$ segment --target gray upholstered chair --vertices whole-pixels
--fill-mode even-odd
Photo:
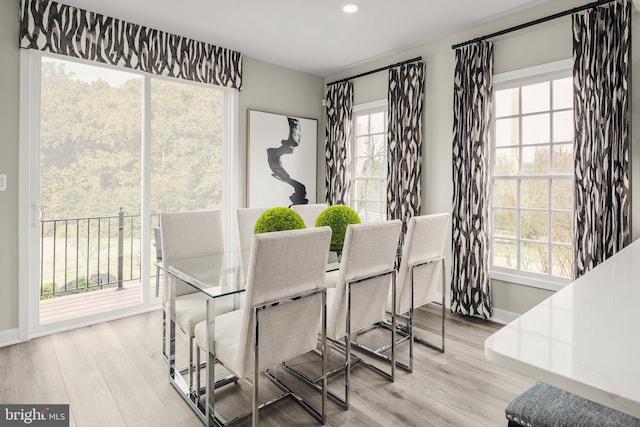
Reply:
[[[224,253],[221,213],[218,209],[202,211],[167,213],[160,213],[161,245],[163,261],[168,264],[173,260]],[[206,318],[206,295],[189,285],[176,278],[175,283],[176,294],[175,305],[175,323],[189,338],[189,385],[193,387],[193,342],[195,325]],[[165,282],[163,297],[163,351],[166,351],[166,341],[165,328],[169,289],[168,283],[169,275],[164,273]],[[216,307],[217,311],[221,314],[235,309],[233,297],[227,297],[220,300]]]
[[[640,419],[619,411],[542,382],[536,381],[531,387],[511,401],[505,411],[509,427],[544,426],[569,426],[574,425],[584,427],[640,427]]]
[[[299,214],[303,219],[307,228],[315,227],[317,217],[322,211],[328,207],[328,203],[318,203],[314,204],[306,204],[292,205],[291,208]]]
[[[250,378],[253,385],[253,426],[258,424],[258,375],[270,367],[316,349],[319,325],[326,325],[326,290],[323,285],[331,234],[330,227],[315,228],[267,233],[255,235],[248,267],[245,304],[242,309],[208,319],[209,324],[202,322],[195,327],[196,345],[208,355],[206,396],[207,420],[212,414],[208,412],[215,407],[214,376],[216,361],[239,378]],[[266,376],[285,392],[280,398],[291,396],[321,423],[325,423],[326,381],[326,340],[322,326],[323,379],[322,409],[318,412],[305,403],[267,371]]]
[[[255,223],[260,216],[267,208],[238,208],[236,212],[238,235],[239,251],[248,251],[251,247],[253,240]]]

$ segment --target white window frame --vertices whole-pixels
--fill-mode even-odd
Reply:
[[[559,61],[505,73],[494,75],[494,92],[501,90],[553,80],[572,76],[573,63],[571,59]],[[573,280],[556,276],[494,266],[492,264],[493,257],[490,257],[490,278],[547,290],[558,291]],[[491,197],[490,206],[491,224],[494,224],[493,215],[494,210],[493,195],[494,178],[501,178],[494,175],[496,154],[495,133],[495,101],[494,103],[494,112],[491,124],[491,168],[490,181]],[[544,175],[526,175],[520,174],[514,177],[507,177],[518,181],[518,188],[520,188],[520,181],[524,179],[567,179],[564,176],[550,174]],[[520,243],[522,239],[520,235],[520,215],[518,214],[516,243],[518,250],[517,259],[518,265],[520,260]],[[551,236],[551,216],[552,212],[550,199],[547,211],[549,216],[549,232]],[[490,234],[491,249],[493,253],[493,229]],[[552,255],[550,244],[548,244],[550,263]],[[521,208],[519,203],[516,209],[519,214]],[[548,198],[552,197],[551,190]],[[549,155],[553,156],[553,149]],[[518,147],[522,149],[522,143]]]
[[[150,199],[151,128],[150,93],[151,79],[177,80],[169,77],[152,75],[141,71],[30,49],[22,49],[20,56],[20,99],[19,172],[19,259],[19,309],[18,328],[19,342],[39,336],[97,323],[116,318],[156,309],[160,302],[158,298],[149,299],[151,247],[143,247],[141,254],[141,298],[140,305],[44,325],[39,325],[39,275],[36,267],[39,263],[39,183],[40,106],[41,98],[40,82],[42,58],[49,57],[141,75],[143,79],[142,134],[142,161],[141,233],[146,236],[151,235],[150,216],[151,212]],[[230,88],[220,87],[224,91],[223,156],[223,188],[222,211],[224,243],[227,250],[235,250],[237,245],[235,215],[239,177],[238,140],[238,91]],[[180,79],[184,84],[202,84]]]
[[[349,205],[356,211],[356,202],[364,201],[368,203],[368,199],[356,199],[355,194],[355,185],[357,180],[382,180],[382,187],[386,188],[386,168],[384,177],[356,177],[357,165],[356,159],[357,149],[357,138],[355,130],[356,124],[356,118],[361,115],[367,115],[379,112],[384,112],[386,117],[388,117],[388,105],[387,100],[379,100],[361,104],[354,105],[353,110],[353,130],[351,140],[351,148],[350,159],[351,157],[350,174]],[[382,200],[384,216],[383,220],[386,219],[386,196],[383,194]],[[385,120],[384,129],[385,147],[387,143],[387,120]],[[385,149],[384,161],[386,165],[388,153]]]

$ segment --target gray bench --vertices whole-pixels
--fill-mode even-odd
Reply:
[[[536,382],[533,386],[512,400],[505,411],[509,427],[636,427],[640,427],[640,419],[591,401],[541,382]]]

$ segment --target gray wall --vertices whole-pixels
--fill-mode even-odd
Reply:
[[[327,82],[422,55],[426,65],[422,189],[423,213],[450,212],[452,204],[452,127],[454,55],[451,45],[587,3],[585,0],[557,0],[551,3],[452,37],[444,40],[423,45],[409,51],[376,60],[328,77]],[[494,39],[494,73],[501,73],[572,57],[571,17],[562,18],[505,35]],[[493,280],[492,293],[495,308],[514,313],[523,313],[553,293],[549,291]],[[638,102],[640,82],[638,65],[638,31],[633,31],[633,80],[638,83],[633,84],[632,107],[634,112],[632,119],[632,187],[640,188],[640,151],[638,134],[639,116]],[[386,98],[387,84],[387,73],[384,72],[354,80],[354,98],[356,104]],[[640,236],[640,197],[633,199],[633,238]],[[633,12],[633,25],[638,29],[640,14]]]
[[[0,192],[0,332],[7,329],[17,328],[18,317],[18,159],[19,109],[19,63],[18,40],[18,2],[0,1],[0,76],[0,173],[7,174],[7,192]]]
[[[4,1],[0,2],[0,85],[0,173],[8,174],[8,191],[0,193],[0,332],[18,328],[18,179],[19,83],[18,14],[17,2]],[[243,90],[239,93],[238,124],[239,159],[245,159],[247,143],[246,139],[247,109],[252,109],[318,119],[318,161],[319,171],[318,188],[319,198],[324,200],[324,166],[322,145],[324,138],[324,111],[321,105],[324,89],[324,80],[319,77],[272,65],[245,57],[243,65]],[[244,206],[246,182],[246,162],[241,160],[238,202]]]

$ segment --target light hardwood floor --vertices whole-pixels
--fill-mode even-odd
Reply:
[[[161,330],[161,311],[148,313],[36,339],[26,343],[0,348],[0,403],[17,403],[41,404],[70,403],[71,425],[81,427],[122,426],[202,426],[201,422],[168,382],[166,368],[160,352]],[[532,384],[533,380],[493,364],[483,357],[483,341],[501,326],[494,323],[447,314],[446,327],[446,354],[419,345],[415,345],[415,367],[412,375],[398,369],[396,381],[391,383],[361,366],[354,367],[352,375],[352,408],[347,412],[328,402],[328,426],[507,426],[504,410],[509,401]],[[261,424],[274,426],[285,425],[319,425],[291,400],[286,400],[261,413]],[[439,308],[419,309],[417,324],[428,338],[436,339],[430,330],[437,331],[439,320],[435,314]],[[332,383],[341,383],[341,377],[336,377]],[[398,352],[402,353],[407,349],[401,346]],[[238,425],[251,425],[249,421]]]

